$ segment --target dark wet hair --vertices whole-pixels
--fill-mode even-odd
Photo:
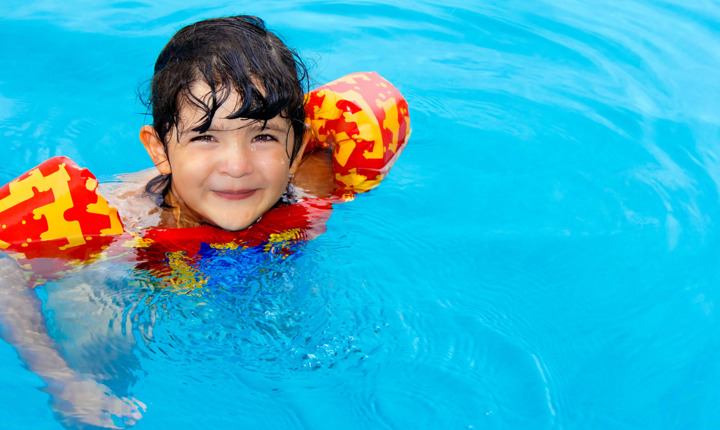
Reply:
[[[308,87],[307,69],[296,52],[285,45],[279,37],[267,30],[263,20],[253,16],[234,16],[203,20],[187,26],[178,31],[162,50],[157,59],[146,105],[152,111],[153,125],[166,150],[170,131],[178,127],[180,107],[189,102],[205,113],[199,125],[192,131],[204,132],[208,130],[218,109],[228,98],[233,90],[239,93],[242,103],[228,119],[245,118],[267,121],[279,115],[289,120],[294,134],[294,143],[290,155],[290,164],[294,161],[301,146],[305,128],[304,94]],[[171,175],[159,175],[147,184],[146,191],[155,197],[159,206],[168,207],[165,198],[171,187]],[[191,86],[200,80],[210,87],[209,95],[191,93]]]

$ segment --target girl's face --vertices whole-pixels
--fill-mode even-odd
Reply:
[[[188,103],[181,107],[178,126],[172,129],[168,136],[167,153],[161,150],[158,155],[156,145],[161,142],[146,143],[141,130],[141,137],[161,173],[172,173],[171,194],[179,208],[195,218],[198,222],[211,224],[226,230],[235,231],[247,228],[276,203],[286,190],[290,174],[294,173],[302,154],[298,154],[295,163],[290,164],[289,155],[295,138],[289,121],[278,116],[266,122],[246,119],[226,119],[242,101],[234,91],[216,113],[209,129],[204,133],[192,131],[203,120],[204,112]],[[191,88],[193,94],[206,94],[210,91],[206,84],[197,82]]]

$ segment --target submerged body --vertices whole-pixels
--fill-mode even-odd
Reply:
[[[84,423],[117,429],[118,418],[127,426],[139,419],[146,405],[134,399],[121,397],[97,378],[89,379],[70,364],[47,330],[40,300],[28,286],[39,285],[63,271],[76,271],[83,267],[82,259],[96,259],[106,248],[133,256],[133,265],[144,271],[144,262],[151,261],[149,269],[163,277],[190,276],[202,285],[203,273],[193,273],[192,267],[202,256],[202,243],[238,247],[265,245],[265,250],[273,250],[272,242],[307,240],[322,232],[333,203],[345,201],[378,185],[403,149],[410,132],[406,102],[395,88],[374,73],[358,73],[339,80],[308,94],[308,130],[298,151],[288,149],[293,139],[283,141],[282,132],[295,133],[283,128],[272,137],[263,127],[242,128],[248,123],[257,125],[257,121],[220,118],[221,127],[209,126],[204,132],[192,134],[194,140],[171,139],[157,158],[147,149],[168,186],[164,194],[149,192],[148,187],[157,177],[156,168],[119,176],[114,182],[99,184],[87,170],[67,166],[61,161],[34,169],[0,190],[0,217],[13,213],[12,219],[2,220],[13,227],[0,230],[0,243],[11,258],[0,257],[0,326],[3,338],[17,348],[19,357],[48,384],[55,411],[68,423]],[[140,135],[145,143],[154,139],[153,130],[146,125]],[[100,288],[81,281],[78,286],[80,292]],[[39,273],[34,262],[51,269]],[[201,166],[191,167],[196,159],[206,160]],[[19,189],[45,191],[18,194]],[[84,194],[78,200],[73,192]],[[72,289],[62,295],[72,296]]]
[[[86,377],[70,364],[48,331],[40,301],[31,287],[82,269],[90,261],[130,254],[134,267],[164,276],[190,274],[204,247],[274,250],[273,242],[307,240],[322,232],[333,203],[347,200],[378,185],[402,151],[410,133],[408,107],[398,90],[373,72],[352,74],[305,94],[303,86],[308,77],[302,61],[256,17],[240,16],[201,21],[181,29],[164,48],[156,61],[150,96],[153,124],[141,127],[140,138],[156,168],[120,177],[113,183],[99,185],[92,174],[63,157],[54,157],[0,189],[0,248],[11,258],[0,257],[0,326],[3,338],[17,348],[20,359],[48,385],[56,413],[72,426],[88,424],[112,428],[133,424],[146,406],[133,399],[120,397],[100,381]]]

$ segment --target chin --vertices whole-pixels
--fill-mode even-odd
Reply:
[[[255,220],[254,218],[252,221],[244,220],[240,221],[236,219],[231,220],[223,220],[211,221],[210,223],[217,227],[227,231],[239,231],[244,230],[254,224]]]
[[[246,229],[252,225],[254,223],[237,224],[239,223],[212,223],[217,227],[227,231],[241,231]]]

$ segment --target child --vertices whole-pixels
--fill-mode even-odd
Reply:
[[[124,214],[123,207],[147,207],[148,198],[152,198],[158,209],[152,217],[134,210],[134,219],[125,219],[126,228],[146,228],[151,218],[157,227],[189,227],[208,224],[232,231],[243,230],[280,202],[282,196],[286,202],[292,198],[291,179],[296,172],[299,180],[315,189],[305,190],[316,195],[324,195],[334,184],[329,158],[316,154],[301,164],[309,136],[305,131],[304,90],[307,79],[305,67],[297,55],[283,44],[277,36],[265,30],[263,22],[258,18],[242,16],[201,21],[181,29],[161,52],[156,62],[149,103],[152,109],[153,125],[141,128],[140,138],[160,174],[147,183],[146,193],[136,192],[131,203],[109,196]]]
[[[147,171],[127,176],[121,184],[102,185],[100,190],[110,204],[94,194],[94,182],[85,175],[80,186],[60,184],[92,193],[94,200],[86,205],[88,216],[101,213],[112,219],[118,209],[126,232],[155,240],[176,230],[179,237],[207,238],[209,234],[224,234],[225,241],[255,231],[272,232],[262,240],[272,237],[274,224],[296,219],[295,207],[307,212],[302,200],[345,196],[377,186],[401,151],[409,133],[406,103],[390,84],[373,74],[357,74],[317,90],[306,98],[307,72],[300,59],[255,17],[239,16],[201,21],[181,29],[162,50],[156,62],[149,101],[154,125],[141,127],[140,139],[158,170],[158,177]],[[38,298],[24,284],[22,274],[12,259],[0,257],[0,326],[3,338],[15,346],[21,359],[48,384],[56,412],[69,422],[109,427],[134,424],[145,405],[135,400],[116,397],[107,387],[72,371],[47,332]],[[67,211],[56,217],[63,223],[78,221],[83,231],[72,237],[52,236],[63,240],[60,254],[74,255],[72,250],[90,247],[82,214]],[[0,246],[29,260],[34,245],[30,237],[18,247],[0,235]],[[49,212],[42,212],[47,223],[39,241],[52,230]],[[5,198],[0,192],[0,217],[5,202],[16,198],[11,189]],[[370,103],[360,95],[369,87],[378,97]],[[99,230],[99,235],[116,235],[123,232],[109,227]],[[44,177],[39,170],[15,182]],[[69,168],[64,161],[55,170],[67,173]],[[306,121],[314,130],[308,132]]]

